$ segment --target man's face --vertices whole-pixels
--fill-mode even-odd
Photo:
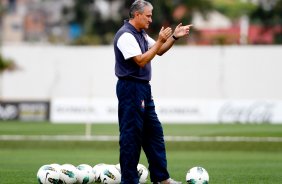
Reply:
[[[136,15],[137,21],[138,19],[138,27],[141,29],[148,29],[150,24],[152,23],[152,7],[148,6],[147,5],[144,9],[144,12],[142,13],[137,12]]]

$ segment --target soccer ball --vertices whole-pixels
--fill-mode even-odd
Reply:
[[[60,175],[59,171],[56,168],[49,165],[44,165],[40,167],[37,173],[37,179],[39,183],[40,184],[48,184],[59,183]]]
[[[139,183],[140,183],[142,184],[147,182],[147,178],[149,173],[148,169],[142,164],[139,163],[137,166],[137,168],[139,179]],[[116,164],[115,166],[120,173],[121,173],[120,164]]]
[[[95,165],[92,169],[92,170],[94,174],[94,182],[99,183],[101,183],[101,177],[100,176],[103,169],[103,167],[107,164],[102,163]]]
[[[70,164],[63,164],[62,166],[61,164],[60,173],[60,179],[66,184],[75,184],[77,181],[78,171],[76,167],[74,165]]]
[[[142,164],[138,164],[137,167],[137,169],[139,177],[139,182],[142,184],[147,182],[148,173],[149,173],[147,168]]]
[[[190,169],[189,169],[186,175],[186,180],[188,184],[208,184],[209,180],[209,176],[207,171],[202,167],[196,166],[198,167],[194,167]]]
[[[93,182],[94,181],[94,177],[95,177],[91,166],[86,164],[81,164],[77,166],[78,172],[77,180],[79,184],[89,184]]]
[[[105,184],[119,184],[121,181],[121,175],[119,171],[116,167],[115,165],[109,165],[107,164],[102,167],[102,171],[100,175],[101,182]]]

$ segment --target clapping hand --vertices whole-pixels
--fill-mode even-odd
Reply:
[[[162,42],[165,43],[163,42],[167,42],[166,41],[172,34],[172,29],[169,27],[166,28],[162,27],[159,33],[159,35],[158,39]]]

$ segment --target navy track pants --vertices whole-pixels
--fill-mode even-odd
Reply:
[[[162,126],[155,111],[155,106],[152,97],[150,84],[148,83],[119,79],[117,83],[116,90],[119,103],[118,108],[119,124],[120,138],[119,142],[120,148],[120,162],[122,177],[121,184],[139,184],[139,179],[137,169],[137,164],[139,163],[141,148],[143,148],[149,164],[150,177],[152,182],[161,181],[169,178],[169,174],[167,170],[167,166],[166,153]]]

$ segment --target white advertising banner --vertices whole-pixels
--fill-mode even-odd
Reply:
[[[282,123],[282,101],[272,101],[240,100],[229,100],[227,101],[222,101],[214,102],[213,107],[216,109],[210,109],[212,115],[214,116],[213,119],[219,122],[226,123]]]
[[[275,124],[282,123],[282,101],[242,100],[202,100],[180,99],[155,99],[156,111],[161,122],[166,123],[271,123]],[[52,122],[57,123],[117,123],[118,121],[117,106],[118,108],[117,99],[113,98],[95,98],[91,99],[79,98],[59,98],[51,100],[50,118]]]
[[[272,101],[250,100],[198,100],[176,99],[161,99],[156,103],[158,107],[156,107],[159,118],[165,122],[176,123],[282,123],[282,101]]]
[[[117,100],[109,98],[98,98],[94,99],[78,98],[59,98],[57,99],[53,99],[51,102],[50,118],[51,122],[66,123],[96,123],[106,122],[110,123],[114,122],[118,122],[117,109]]]

